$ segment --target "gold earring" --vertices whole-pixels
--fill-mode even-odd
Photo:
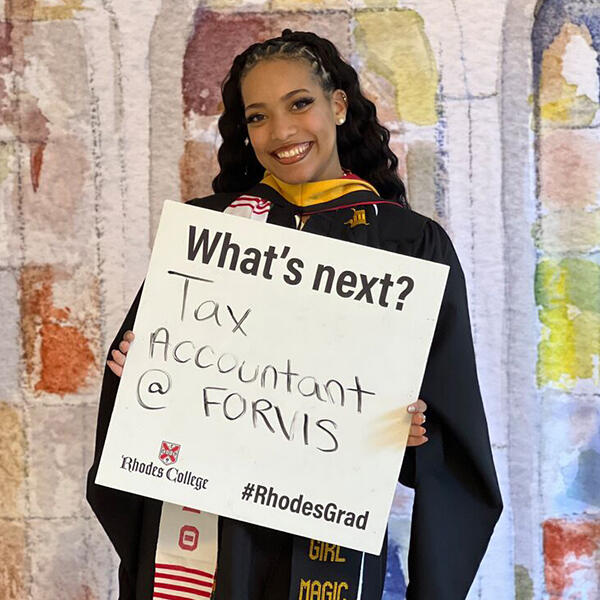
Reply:
[[[345,118],[343,117],[340,118],[336,121],[337,125],[341,125],[345,122]]]

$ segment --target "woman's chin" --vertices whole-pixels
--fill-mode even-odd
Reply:
[[[298,168],[281,168],[280,165],[278,169],[269,169],[272,174],[277,178],[282,181],[289,184],[297,184],[304,183],[310,180],[310,176],[306,169]],[[295,166],[294,164],[289,166]]]

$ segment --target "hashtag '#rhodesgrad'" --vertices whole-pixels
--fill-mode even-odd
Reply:
[[[349,510],[340,508],[335,502],[316,502],[306,499],[303,494],[293,497],[275,491],[273,487],[252,483],[246,483],[242,490],[241,497],[242,501],[251,501],[255,504],[259,504],[268,508],[283,511],[287,511],[309,517],[363,530],[365,531],[370,512],[369,510],[359,513]]]
[[[254,491],[255,485],[256,484],[251,483],[247,483],[244,487],[242,491],[241,498],[242,500],[247,501],[252,497]]]

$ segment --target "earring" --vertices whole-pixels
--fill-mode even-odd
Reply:
[[[249,142],[249,140],[247,136],[244,140],[244,145],[247,146],[248,146]]]
[[[336,121],[337,125],[341,125],[345,122],[345,118],[343,117],[340,118]]]

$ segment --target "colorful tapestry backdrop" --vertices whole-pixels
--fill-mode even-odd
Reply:
[[[473,599],[596,599],[600,597],[600,109],[599,101],[600,0],[413,0],[199,1],[191,0],[7,0],[0,5],[0,289],[3,312],[0,347],[0,599],[65,600],[116,599],[116,559],[84,499],[84,477],[91,460],[100,376],[106,349],[144,275],[162,201],[207,194],[216,169],[217,121],[220,108],[219,85],[234,55],[252,42],[279,34],[284,27],[314,31],[331,39],[359,72],[364,87],[390,131],[413,208],[442,222],[453,238],[466,275],[481,384],[506,508],[468,598]],[[411,497],[408,489],[399,488],[390,520],[391,538],[386,600],[404,598]]]

